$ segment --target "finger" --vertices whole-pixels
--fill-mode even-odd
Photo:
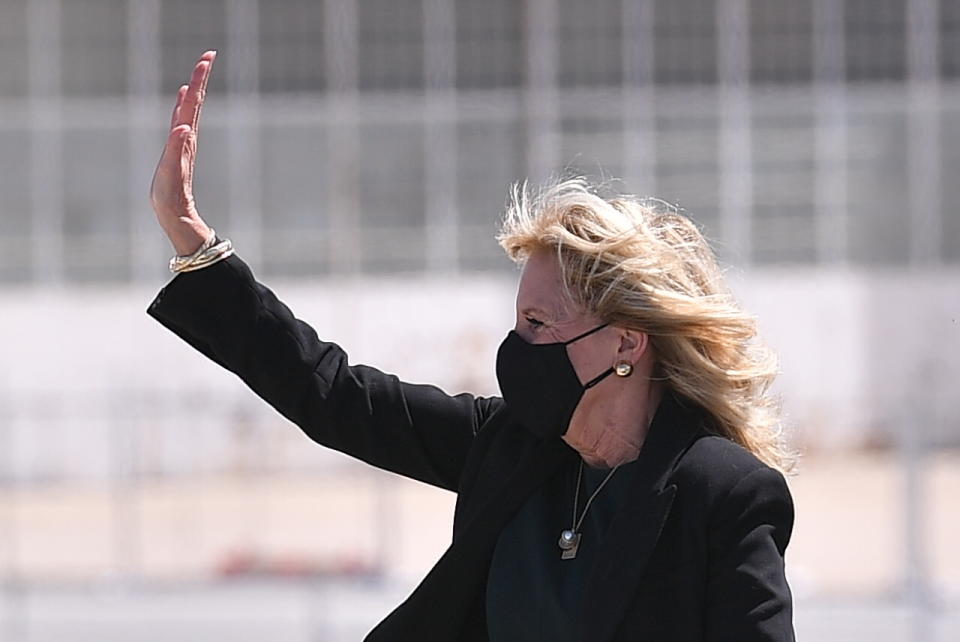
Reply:
[[[195,66],[178,115],[177,125],[189,125],[192,127],[204,98],[202,93],[203,77],[209,72],[209,63],[201,58],[201,59]]]
[[[193,130],[196,132],[198,128],[203,101],[206,95],[207,86],[210,75],[212,69],[212,65],[216,57],[217,51],[207,51],[201,58],[209,61],[206,71],[202,78],[202,85],[200,89],[200,95],[201,99],[194,114],[194,119],[192,123]]]
[[[178,91],[177,97],[171,120],[171,129],[177,126],[181,107],[185,96],[188,89],[188,85],[182,85]]]
[[[212,50],[203,54],[195,66],[182,104],[178,116],[176,125],[188,125],[196,131],[196,126],[199,121],[199,116],[204,98],[204,94],[212,63],[216,54]]]

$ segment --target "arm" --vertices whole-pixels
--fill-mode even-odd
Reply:
[[[448,396],[436,387],[408,384],[370,367],[348,365],[347,354],[336,344],[320,341],[312,328],[294,315],[269,289],[257,282],[244,262],[235,256],[200,271],[179,275],[163,289],[148,309],[149,314],[208,357],[238,375],[255,392],[317,442],[356,457],[381,468],[455,491],[472,440],[483,420],[498,402],[469,395]]]
[[[147,312],[207,356],[240,376],[251,388],[315,440],[380,467],[455,491],[473,436],[496,400],[476,400],[468,395],[450,397],[434,387],[408,385],[371,368],[348,366],[347,356],[336,344],[321,342],[310,326],[298,320],[267,288],[256,282],[246,265],[235,256],[198,271],[179,275],[162,291]],[[200,115],[215,53],[208,50],[196,63],[189,84],[179,88],[166,144],[153,177],[150,198],[159,223],[179,256],[192,254],[213,234],[197,212],[192,190]]]
[[[784,574],[784,554],[792,529],[794,517],[792,500],[782,474],[764,466],[748,474],[737,483],[718,507],[711,524],[704,628],[705,640],[712,642],[790,642],[794,640],[791,593]]]

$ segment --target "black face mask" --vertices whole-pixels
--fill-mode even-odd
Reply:
[[[582,385],[567,354],[566,346],[604,328],[608,324],[602,324],[565,342],[541,344],[530,344],[523,339],[512,329],[498,350],[496,372],[502,395],[510,411],[532,432],[542,438],[560,437],[565,434],[574,411],[585,391],[595,385],[615,371],[612,367]]]

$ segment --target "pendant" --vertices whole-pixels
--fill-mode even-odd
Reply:
[[[568,529],[561,532],[558,544],[562,551],[561,558],[562,560],[573,559],[576,557],[581,536],[581,534],[573,532],[574,531]]]

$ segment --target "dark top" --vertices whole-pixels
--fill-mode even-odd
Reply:
[[[497,539],[528,499],[577,454],[559,439],[539,439],[517,422],[501,399],[447,394],[436,387],[410,384],[373,368],[351,364],[340,346],[319,339],[313,329],[294,315],[269,289],[257,282],[244,262],[235,255],[205,269],[176,276],[149,306],[148,313],[207,357],[238,375],[249,387],[314,440],[377,466],[457,493],[451,545],[414,591],[365,638],[369,642],[487,642],[486,584]],[[792,597],[784,575],[784,555],[793,526],[793,503],[783,476],[728,439],[711,434],[709,421],[697,407],[680,397],[664,395],[641,451],[628,499],[615,512],[587,575],[579,609],[584,633],[580,642],[792,642]]]
[[[487,587],[487,625],[491,642],[572,642],[583,638],[580,606],[589,573],[603,544],[606,531],[619,507],[629,497],[635,462],[620,466],[593,500],[581,524],[581,537],[575,559],[562,559],[558,542],[561,531],[572,528],[573,507],[579,464],[578,459],[563,468],[531,496],[499,536],[491,564]],[[588,499],[611,471],[584,465],[577,512],[579,518]]]

